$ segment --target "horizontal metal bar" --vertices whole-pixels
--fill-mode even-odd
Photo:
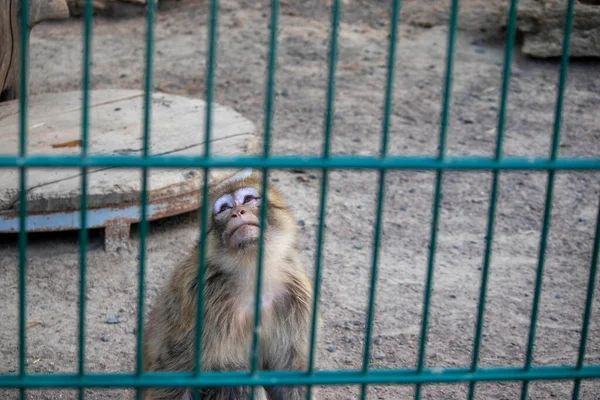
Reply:
[[[83,376],[75,374],[37,374],[27,375],[21,378],[17,375],[0,375],[0,388],[82,388],[101,387],[108,388],[161,387],[190,387],[300,385],[392,384],[439,383],[455,383],[475,381],[567,380],[578,379],[600,379],[600,365],[596,366],[588,366],[578,369],[574,366],[557,366],[533,368],[527,371],[521,368],[482,368],[475,372],[466,369],[425,369],[421,374],[414,369],[394,370],[371,370],[366,375],[361,371],[318,371],[311,375],[304,372],[260,372],[255,375],[241,372],[205,372],[198,378],[192,373],[146,373],[138,377],[135,373],[117,374],[87,374]]]
[[[433,157],[411,156],[392,156],[381,158],[374,156],[332,156],[326,159],[316,156],[280,156],[265,158],[258,156],[241,156],[237,157],[217,156],[207,158],[190,156],[150,156],[145,159],[135,156],[92,156],[85,158],[77,156],[39,156],[22,157],[14,156],[0,156],[0,168],[16,168],[20,167],[39,168],[71,168],[94,167],[133,168],[184,168],[267,168],[286,169],[295,168],[318,169],[400,169],[423,170],[588,170],[600,170],[600,158],[559,158],[554,161],[548,158],[539,158],[509,157],[499,160],[489,157],[448,157],[443,160]]]

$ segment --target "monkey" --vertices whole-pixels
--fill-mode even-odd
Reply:
[[[279,191],[271,184],[267,185],[267,205],[265,226],[260,226],[262,174],[251,169],[244,169],[208,189],[211,213],[205,238],[205,254],[203,329],[201,348],[201,371],[249,371],[254,324],[255,292],[260,229],[264,229],[264,245],[260,314],[261,323],[259,341],[258,369],[280,371],[302,371],[308,368],[313,288],[299,261],[296,239],[296,222],[291,209]],[[190,255],[174,268],[171,278],[159,295],[149,315],[144,337],[144,371],[192,371],[195,366],[196,321],[199,285],[199,244]],[[299,400],[305,398],[307,389],[303,386],[255,387],[255,398],[259,400]],[[203,400],[244,400],[249,398],[250,387],[201,388],[200,395]],[[154,388],[145,390],[144,400],[169,400],[192,399],[191,388]]]

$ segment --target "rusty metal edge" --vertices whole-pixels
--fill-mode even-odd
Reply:
[[[200,207],[200,192],[196,190],[178,194],[169,197],[163,196],[157,199],[150,200],[147,209],[146,217],[150,221],[181,214],[195,210]],[[27,232],[47,232],[77,230],[81,229],[80,213],[77,209],[71,211],[49,212],[35,212],[27,215],[26,228]],[[138,202],[117,206],[89,209],[87,216],[87,229],[102,228],[117,223],[138,223],[141,219],[141,208]],[[17,211],[12,211],[0,213],[0,233],[19,233],[19,215]]]

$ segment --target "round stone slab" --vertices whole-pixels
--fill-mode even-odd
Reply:
[[[97,90],[90,92],[88,147],[88,155],[142,155],[143,141],[144,92],[137,90]],[[106,228],[106,244],[109,251],[125,244],[129,231],[129,225],[141,219],[140,205],[142,172],[138,169],[110,168],[90,168],[87,172],[88,228]],[[81,229],[79,218],[81,195],[81,170],[74,168],[33,168],[27,170],[27,232]],[[27,155],[78,155],[81,151],[82,117],[82,91],[30,96],[28,110]],[[151,101],[150,140],[150,155],[203,155],[205,143],[205,101],[161,93],[153,93]],[[193,210],[199,208],[203,171],[189,168],[150,169],[148,173],[148,219],[152,220]],[[239,155],[257,152],[254,124],[230,108],[214,104],[210,152],[215,155]],[[19,169],[0,169],[0,232],[19,232]],[[0,102],[0,154],[17,155],[19,146],[19,101]],[[229,175],[232,170],[210,170],[209,180],[211,184]]]

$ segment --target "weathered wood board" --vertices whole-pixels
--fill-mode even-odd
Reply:
[[[144,92],[137,90],[98,90],[90,93],[88,155],[141,155],[143,143]],[[82,92],[68,92],[30,97],[28,115],[27,155],[77,155],[81,153],[82,115]],[[201,100],[154,92],[151,103],[150,150],[151,155],[204,155],[205,103]],[[27,170],[27,215],[45,215],[71,212],[80,208],[81,190],[81,169],[38,168]],[[140,204],[142,170],[120,168],[96,168],[88,170],[88,209],[116,208]],[[232,109],[214,103],[211,154],[231,155],[257,152],[254,124]],[[186,203],[188,208],[197,208],[203,176],[201,171],[188,168],[149,169],[149,203],[164,203],[183,195],[192,196],[194,204]],[[19,144],[19,101],[0,102],[0,154],[17,155]],[[0,223],[10,215],[14,216],[19,206],[19,171],[15,169],[0,169]],[[214,170],[210,172],[210,180],[217,181],[232,170]],[[164,215],[177,213],[172,210]]]
[[[104,90],[91,92],[88,154],[93,155],[141,155],[143,143],[143,92],[134,90]],[[82,96],[78,91],[56,94],[49,94],[31,98],[28,113],[28,137],[27,154],[32,155],[78,155],[81,149],[77,141],[81,138]],[[200,100],[165,94],[154,94],[152,100],[150,151],[151,155],[202,155],[204,151],[204,134],[205,103]],[[28,210],[32,212],[46,212],[79,208],[80,180],[80,169],[30,169],[27,176]],[[132,169],[98,168],[88,170],[88,201],[91,208],[118,204],[139,199],[141,187],[141,171]],[[254,124],[231,109],[215,104],[211,145],[211,153],[232,155],[255,151]],[[19,141],[19,120],[18,102],[12,101],[0,104],[0,153],[17,156]],[[192,175],[197,176],[202,174],[191,173],[191,169],[151,169],[149,175],[150,195],[167,187],[188,181]],[[0,211],[16,207],[18,198],[18,170],[0,170]]]

